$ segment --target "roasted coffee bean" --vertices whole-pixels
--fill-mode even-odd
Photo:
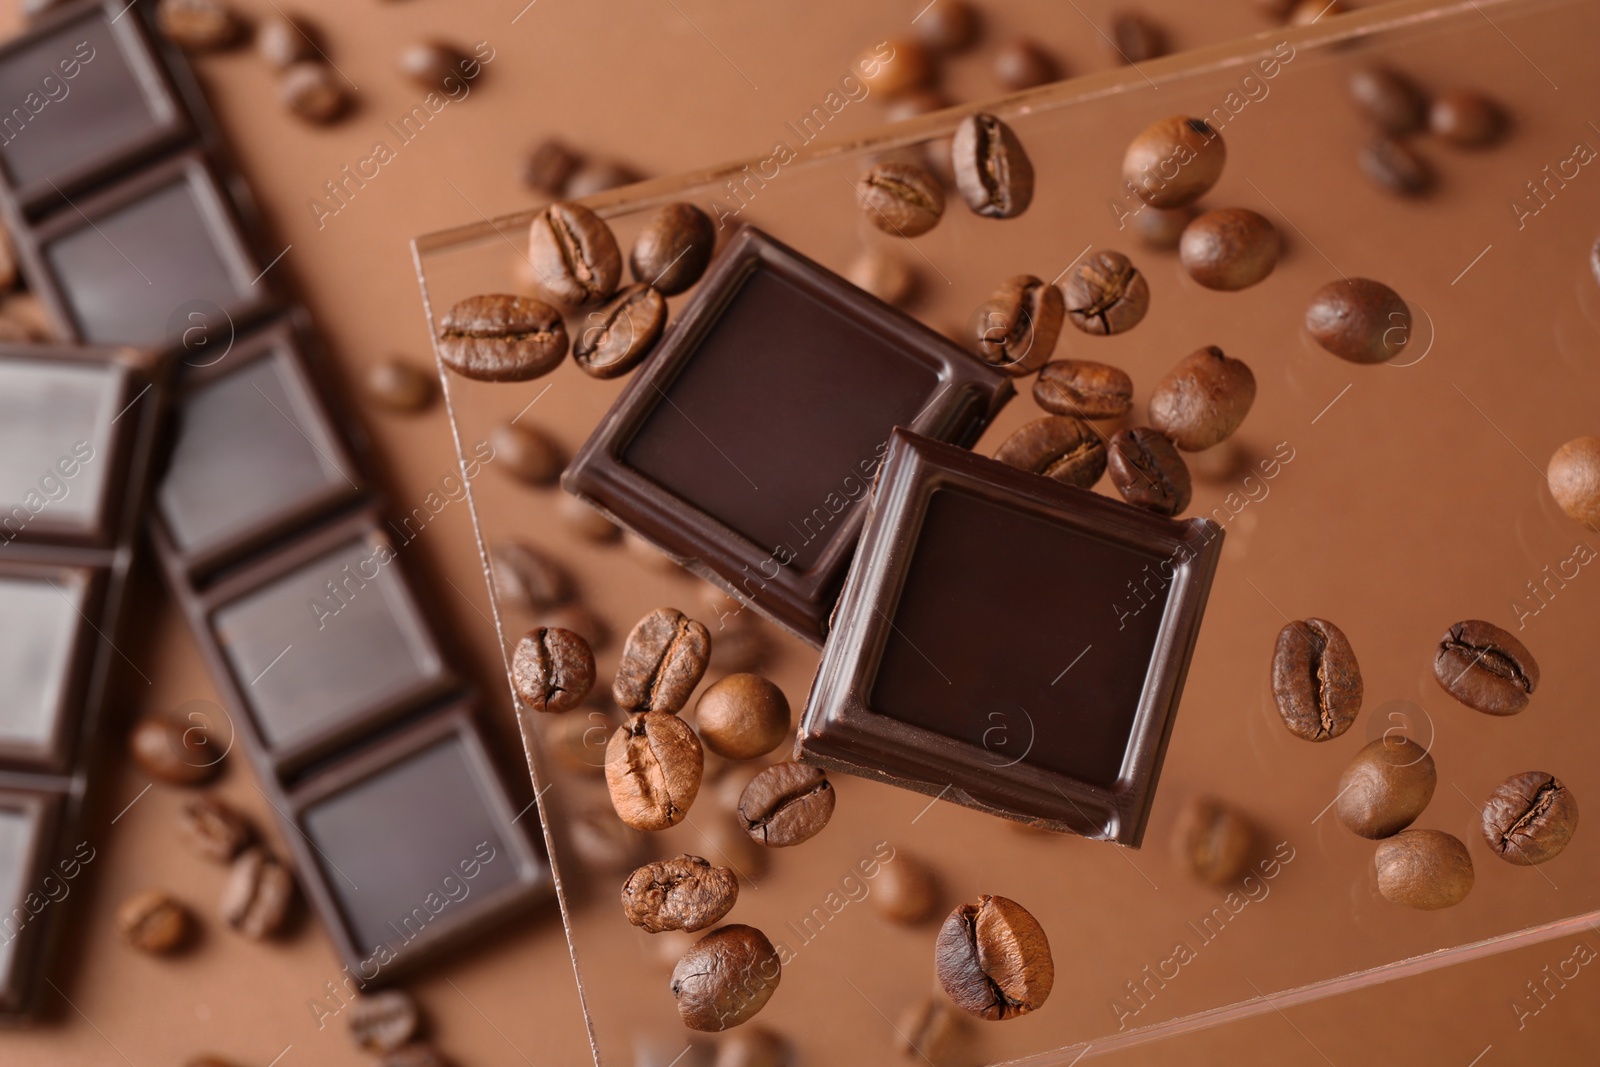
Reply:
[[[561,629],[571,631],[584,639],[594,651],[602,650],[610,644],[612,637],[611,627],[605,620],[580,603],[573,601],[547,609],[536,615],[535,624],[550,629]]]
[[[903,1056],[913,1061],[929,1063],[935,1067],[944,1067],[955,1062],[964,1042],[963,1019],[942,1000],[931,996],[907,1006],[901,1014],[896,1028],[895,1048]]]
[[[192,853],[213,863],[227,864],[255,838],[254,829],[248,818],[241,812],[218,798],[206,795],[188,801],[180,811],[178,822],[178,835]]]
[[[901,305],[908,302],[917,289],[917,275],[902,259],[875,247],[869,247],[860,254],[845,271],[845,277],[853,284],[889,305]]]
[[[1529,651],[1515,636],[1488,622],[1468,620],[1453,625],[1440,640],[1434,663],[1435,676],[1442,687],[1460,702],[1477,711],[1498,716],[1515,715],[1525,708],[1539,681],[1539,667]]]
[[[124,941],[137,950],[154,955],[171,953],[183,947],[192,933],[192,918],[188,909],[169,894],[160,890],[144,890],[126,899],[118,908],[116,919],[118,930]]]
[[[659,608],[642,618],[627,637],[613,687],[613,694],[619,706],[627,711],[658,711],[675,712],[683,707],[704,673],[711,653],[711,637],[705,626],[673,608]]]
[[[1191,500],[1192,484],[1186,464],[1171,441],[1159,431],[1145,427],[1134,427],[1119,432],[1110,439],[1107,450],[1107,464],[1113,484],[1128,503],[1168,516],[1182,512]]]
[[[411,44],[401,51],[399,62],[400,71],[419,87],[431,90],[445,90],[456,84],[462,84],[463,71],[477,65],[452,44],[436,40],[428,40]]]
[[[891,98],[925,87],[934,79],[935,69],[927,50],[914,40],[903,38],[894,38],[876,44],[864,50],[855,63],[855,69],[860,72],[860,78],[870,91]]]
[[[1035,179],[1031,160],[1011,127],[990,113],[976,113],[961,121],[951,143],[952,168],[957,189],[973,212],[985,217],[1003,219],[1016,217],[1027,209],[1033,196]]]
[[[1042,1007],[1052,989],[1054,973],[1053,961],[1046,934],[1035,918],[1019,904],[1005,897],[982,895],[977,902],[960,905],[946,919],[937,938],[935,950],[936,976],[947,995],[962,1011],[992,1021],[1009,1020]]]
[[[349,1004],[348,1026],[351,1038],[358,1047],[372,1054],[384,1054],[400,1048],[416,1036],[420,1022],[420,1011],[413,997],[403,990],[392,989],[361,994]]]
[[[243,36],[245,25],[231,8],[219,0],[160,0],[156,12],[157,25],[164,36],[187,52],[209,52],[226,48],[238,42]]]
[[[284,926],[294,901],[295,887],[293,875],[284,864],[264,848],[253,847],[240,854],[233,862],[220,902],[221,917],[236,931],[251,939],[262,940],[275,934]]]
[[[1197,200],[1214,186],[1222,173],[1226,160],[1225,144],[1219,132],[1204,120],[1178,115],[1157,121],[1140,133],[1129,145],[1123,161],[1123,177],[1146,204],[1165,209],[1183,207]]]
[[[584,205],[564,201],[551,204],[538,214],[530,226],[528,256],[541,286],[553,299],[568,306],[580,306],[604,302],[615,292],[621,276],[621,252],[609,226]]]
[[[704,760],[700,742],[691,729],[671,712],[650,711],[634,716],[614,733],[607,747],[605,770],[613,806],[624,823],[638,830],[661,830],[681,822],[699,792]]]
[[[498,601],[511,609],[525,613],[543,611],[567,602],[572,596],[572,582],[565,569],[541,551],[521,542],[500,542],[489,549],[493,590]]]
[[[930,865],[903,850],[896,849],[891,859],[881,865],[871,891],[871,898],[880,914],[891,921],[907,925],[914,925],[929,921],[938,915],[940,908],[940,889],[937,874]]]
[[[1287,623],[1277,637],[1271,668],[1272,688],[1278,709],[1289,732],[1304,740],[1318,742],[1333,739],[1345,733],[1356,719],[1363,699],[1363,681],[1355,654],[1343,632],[1335,624],[1315,617]]]
[[[448,367],[464,377],[485,381],[524,381],[544,375],[559,365],[567,353],[568,339],[561,313],[550,305],[535,299],[504,294],[488,294],[468,298],[453,306],[443,318],[439,338],[440,355]]]
[[[1176,208],[1164,209],[1144,205],[1131,217],[1133,233],[1149,248],[1161,251],[1172,251],[1179,247],[1183,232],[1196,214],[1196,209],[1191,205]]]
[[[151,777],[166,784],[179,785],[197,785],[212,779],[221,768],[226,747],[212,739],[209,724],[191,718],[181,718],[175,714],[151,713],[140,719],[130,735],[129,745],[134,761]]]
[[[781,959],[763,932],[746,925],[734,924],[714,930],[695,943],[673,970],[671,989],[683,1024],[692,1029],[712,1033],[740,1025],[756,1015],[766,1004],[781,981]]]
[[[858,201],[868,221],[883,233],[910,238],[926,233],[938,223],[944,209],[944,194],[940,182],[925,169],[911,164],[890,161],[877,163],[863,176],[858,186]]]
[[[1097,362],[1078,360],[1058,360],[1045,364],[1032,386],[1033,397],[1040,407],[1051,413],[1089,420],[1101,420],[1121,417],[1132,409],[1133,384],[1129,375],[1121,369]]]
[[[284,69],[298,62],[317,58],[319,54],[315,36],[311,28],[300,17],[279,16],[271,17],[256,29],[255,40],[258,54],[273,67]]]
[[[636,869],[624,883],[621,892],[622,909],[630,923],[651,933],[673,930],[698,931],[716,924],[733,908],[738,896],[738,880],[731,868],[715,866],[699,856],[681,855],[673,859],[654,862]]]
[[[1452,90],[1436,97],[1429,111],[1428,122],[1432,133],[1460,147],[1476,148],[1492,144],[1500,138],[1506,125],[1505,115],[1493,101],[1479,93],[1466,90]]]
[[[951,54],[965,50],[976,41],[980,29],[981,19],[977,8],[966,0],[941,0],[921,11],[913,21],[913,27],[920,42],[934,53]]]
[[[560,445],[545,432],[529,425],[516,422],[498,424],[491,432],[489,440],[496,466],[520,481],[530,485],[543,487],[555,484],[565,467],[566,457]]]
[[[1547,467],[1547,483],[1553,498],[1564,513],[1583,524],[1600,525],[1600,437],[1582,437],[1566,442],[1553,455]]]
[[[1379,130],[1392,136],[1401,137],[1420,131],[1428,121],[1428,97],[1412,79],[1390,68],[1382,67],[1362,67],[1351,74],[1349,81],[1349,91],[1356,104]]]
[[[1405,196],[1418,196],[1430,190],[1434,183],[1433,170],[1425,158],[1407,142],[1389,137],[1380,137],[1371,141],[1361,149],[1357,159],[1363,172],[1375,185],[1390,192]]]
[[[1021,376],[1039,370],[1055,350],[1065,313],[1065,303],[1060,289],[1034,276],[1023,274],[1011,278],[973,312],[972,327],[976,352],[984,361],[1013,376]]]
[[[751,1025],[737,1030],[732,1034],[718,1042],[713,1067],[789,1067],[791,1060],[791,1051],[786,1041],[774,1031],[759,1025]]]
[[[1124,255],[1117,251],[1105,250],[1092,253],[1075,267],[1060,284],[1069,320],[1082,331],[1096,335],[1113,335],[1127,331],[1139,323],[1148,309],[1149,293],[1145,278]]]
[[[564,493],[559,496],[556,510],[570,530],[586,540],[603,543],[616,541],[621,536],[621,529],[592,506],[576,496]]]
[[[586,803],[566,812],[567,844],[585,869],[595,874],[624,874],[632,871],[650,853],[648,836],[620,822],[611,806]]]
[[[579,705],[592,688],[595,676],[595,665],[592,651],[584,638],[568,630],[539,627],[528,631],[517,643],[512,660],[512,682],[518,697],[534,712],[561,713]]]
[[[343,80],[327,65],[313,60],[304,60],[293,64],[285,70],[280,81],[280,98],[285,108],[296,117],[313,124],[322,125],[333,123],[345,115],[353,102]]]
[[[1201,882],[1212,885],[1222,885],[1232,882],[1247,870],[1255,850],[1255,832],[1249,820],[1232,807],[1209,798],[1193,797],[1181,808],[1173,830],[1172,849],[1179,866]]]
[[[709,217],[697,207],[689,203],[674,202],[657,209],[646,221],[630,252],[630,268],[635,281],[651,285],[663,295],[670,296],[683,292],[699,280],[710,261],[715,247],[716,231]]]
[[[573,345],[573,355],[578,366],[592,377],[608,380],[630,371],[652,350],[662,333],[667,321],[667,306],[662,294],[648,284],[637,284],[624,290],[613,304],[602,312],[590,313],[588,325],[579,334]]]
[[[415,413],[425,410],[432,403],[435,391],[433,377],[406,361],[392,357],[370,368],[365,381],[367,394],[385,408],[398,413]]]
[[[525,159],[521,173],[523,183],[531,189],[546,196],[554,198],[562,195],[570,178],[582,162],[581,157],[559,140],[551,138],[540,142],[531,149]]]
[[[766,678],[754,673],[735,673],[722,678],[703,693],[696,705],[695,716],[699,734],[705,746],[724,758],[735,760],[753,759],[773,751],[789,737],[791,721],[790,705],[781,689]]]
[[[1191,278],[1206,288],[1223,291],[1237,291],[1256,284],[1271,274],[1278,260],[1281,245],[1279,235],[1273,224],[1262,215],[1244,208],[1222,208],[1203,213],[1188,224],[1181,237],[1179,247],[1180,260]]]
[[[1381,283],[1363,278],[1350,278],[1330,282],[1313,294],[1305,314],[1305,328],[1319,345],[1336,356],[1357,363],[1382,363],[1398,355],[1409,340],[1413,318],[1404,300],[1393,290]]]
[[[1379,893],[1392,903],[1421,910],[1437,910],[1455,905],[1467,896],[1474,884],[1474,872],[1468,849],[1459,839],[1445,832],[1429,829],[1407,829],[1379,843],[1375,856]]]
[[[1243,421],[1252,406],[1256,391],[1254,375],[1243,361],[1228,357],[1216,346],[1206,346],[1183,358],[1157,385],[1149,400],[1149,418],[1152,425],[1170,438],[1177,447],[1186,451],[1203,451],[1230,437]]]
[[[1023,38],[1016,38],[1002,44],[993,55],[991,73],[995,81],[1005,92],[1017,92],[1054,81],[1061,76],[1056,61],[1036,42]]]
[[[1113,56],[1125,63],[1135,64],[1162,56],[1168,51],[1165,33],[1159,25],[1140,12],[1123,11],[1113,15],[1108,33],[1104,35],[1104,39]]]
[[[740,796],[738,814],[748,834],[755,840],[770,847],[787,847],[800,844],[816,835],[827,825],[835,807],[835,792],[822,769],[790,761],[768,767],[751,780]]]
[[[1421,814],[1431,799],[1438,781],[1434,761],[1424,748],[1408,738],[1396,735],[1378,738],[1363,748],[1344,771],[1335,803],[1338,816],[1345,827],[1360,836],[1374,839],[1387,838],[1411,825]]]
[[[380,1062],[380,1067],[451,1067],[450,1061],[440,1052],[430,1044],[423,1042],[413,1042],[385,1054]]]
[[[1083,421],[1069,416],[1048,415],[1024,424],[1002,443],[993,457],[1008,465],[1085,489],[1093,487],[1104,473],[1107,465],[1106,445],[1100,434]]]
[[[1521,866],[1541,864],[1557,856],[1568,844],[1578,824],[1578,807],[1570,790],[1559,780],[1544,772],[1531,771],[1511,776],[1498,786],[1484,804],[1482,816],[1483,834],[1491,849],[1505,861]]]
[[[562,191],[563,199],[578,200],[637,182],[642,179],[640,173],[629,167],[613,161],[585,161],[570,175]]]

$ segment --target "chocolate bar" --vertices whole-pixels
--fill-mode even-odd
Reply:
[[[1221,547],[1223,530],[1209,519],[1172,520],[897,428],[873,494],[862,537],[802,719],[797,758],[1037,825],[1136,846],[1140,842]]]

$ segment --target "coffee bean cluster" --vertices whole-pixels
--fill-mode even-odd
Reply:
[[[520,174],[523,184],[536,193],[551,199],[564,200],[577,200],[642,180],[643,175],[627,165],[611,160],[590,158],[561,139],[549,136],[529,149],[523,159]]]
[[[1376,186],[1395,195],[1414,197],[1430,192],[1436,183],[1435,168],[1415,144],[1420,135],[1427,133],[1456,148],[1479,149],[1501,140],[1509,123],[1506,115],[1491,98],[1469,89],[1451,90],[1432,96],[1410,76],[1387,66],[1365,66],[1352,71],[1348,84],[1350,96],[1370,128],[1370,138],[1357,155],[1361,171]]]

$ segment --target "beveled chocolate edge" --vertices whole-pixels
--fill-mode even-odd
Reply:
[[[835,613],[836,623],[808,697],[796,740],[796,759],[934,795],[1018,821],[1139,846],[1221,546],[1223,530],[1208,519],[1171,520],[897,429],[873,492],[863,538]],[[996,768],[979,748],[874,712],[866,702],[893,624],[878,606],[898,597],[915,553],[915,540],[934,490],[946,487],[963,489],[1061,521],[1067,508],[1077,525],[1141,549],[1172,555],[1185,546],[1194,556],[1175,568],[1154,652],[1117,785],[1109,790],[1025,763]]]
[[[551,863],[542,848],[542,835],[530,836],[520,825],[521,814],[512,811],[504,783],[471,713],[472,697],[465,697],[371,746],[323,768],[317,776],[288,791],[286,820],[299,832],[284,835],[301,873],[301,881],[320,914],[339,916],[341,921],[325,923],[339,957],[352,973],[363,978],[374,953],[355,944],[350,923],[330,885],[332,878],[304,876],[306,871],[322,872],[321,858],[302,825],[305,812],[314,805],[409,758],[447,737],[459,737],[488,809],[497,822],[506,845],[517,852],[518,882],[482,897],[472,908],[447,908],[369,981],[378,987],[410,973],[440,955],[453,949],[458,941],[483,934],[504,920],[555,896]],[[402,834],[404,828],[386,828]]]
[[[127,17],[128,0],[88,0],[45,12],[29,22],[24,32],[0,45],[0,58],[30,46],[42,37],[53,35],[72,23],[96,17],[104,18],[130,68],[150,99],[164,106],[169,115],[159,128],[124,151],[106,154],[41,180],[19,184],[12,182],[4,167],[0,165],[0,186],[26,218],[35,218],[65,204],[71,198],[97,182],[104,181],[198,135],[180,91],[160,53],[161,45],[142,17]]]
[[[192,188],[206,229],[211,234],[237,295],[220,308],[236,329],[268,314],[277,304],[270,283],[262,274],[252,233],[238,213],[238,204],[204,150],[196,145],[124,177],[119,183],[98,189],[91,196],[26,225],[16,227],[12,234],[18,258],[30,289],[38,297],[59,337],[90,343],[104,343],[85,339],[62,285],[46,254],[46,247],[54,241],[93,225],[95,219],[115,212],[161,188],[182,181]],[[173,345],[179,338],[167,337],[151,343],[157,345]]]
[[[71,759],[81,728],[79,709],[83,708],[90,687],[92,667],[99,643],[94,620],[104,614],[109,568],[79,560],[7,557],[0,553],[0,578],[48,579],[49,573],[73,572],[84,588],[71,658],[66,667],[68,682],[59,697],[54,725],[49,742],[43,746],[0,741],[0,770],[36,771],[59,774],[70,773]],[[4,931],[4,913],[0,910],[0,937]]]
[[[16,944],[9,969],[0,970],[0,1021],[25,1016],[34,1009],[42,992],[40,979],[47,963],[43,951],[52,938],[53,915],[41,913],[41,919],[28,922],[15,932]],[[60,830],[62,799],[61,795],[29,789],[19,783],[0,781],[0,809],[23,811],[35,820],[35,829],[21,887],[23,896],[14,907],[23,907],[27,894],[37,890],[48,867],[52,844],[66,836]],[[11,934],[12,909],[6,902],[0,901],[0,938]]]
[[[757,543],[625,464],[622,454],[750,276],[758,269],[770,270],[829,306],[861,313],[851,316],[915,353],[938,377],[938,384],[912,422],[913,430],[970,445],[1014,393],[1012,380],[937,333],[754,227],[744,226],[734,235],[691,299],[620,394],[562,476],[562,487],[655,545],[680,564],[816,647],[826,634],[834,594],[853,555],[866,509],[860,498],[847,508],[816,562],[806,571],[783,565],[765,583],[758,598],[752,600],[739,581],[751,561],[770,557],[774,549]]]

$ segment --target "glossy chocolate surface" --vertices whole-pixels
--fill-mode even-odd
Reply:
[[[84,689],[95,637],[87,621],[97,613],[95,572],[83,567],[0,565],[0,687],[7,695],[0,703],[0,762],[39,763],[48,766],[62,764]]]
[[[48,857],[53,847],[58,799],[50,794],[0,788],[0,1017],[22,1012],[34,1005],[41,982],[37,968],[42,948],[48,940],[47,899],[41,895],[43,876],[50,870]]]

